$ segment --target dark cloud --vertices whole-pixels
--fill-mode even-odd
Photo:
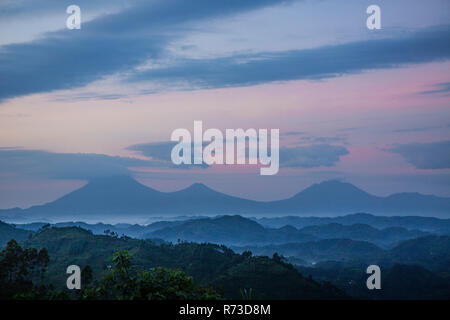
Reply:
[[[83,154],[55,153],[39,150],[30,150],[6,148],[0,149],[0,173],[3,175],[13,175],[29,177],[39,177],[59,179],[88,179],[105,176],[130,174],[129,167],[167,167],[171,164],[161,161],[139,160],[141,159],[105,155],[101,154]]]
[[[445,169],[450,168],[450,141],[439,141],[441,142],[423,143],[415,143],[398,145],[386,150],[388,151],[399,154],[409,163],[420,169]]]
[[[73,0],[35,0],[31,1],[3,0],[0,4],[0,16],[3,18],[14,18],[17,16],[53,13],[65,13],[66,8],[70,5],[76,4],[77,5],[87,12],[94,10],[104,10],[113,7],[118,7],[123,5],[123,0],[98,0],[94,1],[90,0],[78,0],[74,2]],[[136,0],[136,2],[142,2],[142,0]]]
[[[268,6],[283,4],[290,1],[264,0],[223,0],[209,1],[161,0],[152,2],[140,1],[116,14],[103,15],[89,22],[84,23],[81,30],[64,30],[48,33],[41,39],[30,42],[2,46],[0,52],[0,100],[28,94],[79,87],[113,74],[122,72],[128,76],[127,82],[154,81],[160,85],[172,88],[178,83],[184,83],[183,88],[214,88],[252,85],[269,82],[303,79],[318,79],[359,72],[370,69],[390,68],[405,64],[420,63],[448,59],[450,55],[450,26],[429,29],[398,38],[390,38],[327,46],[313,49],[238,55],[213,59],[177,59],[172,57],[170,66],[161,66],[144,71],[136,71],[136,67],[148,61],[159,63],[167,60],[169,55],[166,50],[169,44],[192,30],[190,23],[244,12]],[[429,92],[446,90],[445,86]]]
[[[280,167],[287,167],[310,168],[323,166],[327,167],[334,166],[338,162],[340,157],[349,153],[347,149],[341,146],[335,146],[327,144],[316,144],[318,145],[303,146],[291,148],[280,148]]]
[[[157,1],[142,1],[117,13],[105,15],[83,24],[81,30],[64,30],[48,33],[41,39],[26,43],[5,45],[0,48],[0,100],[28,94],[79,87],[112,74],[125,71],[130,72],[136,67],[150,59],[157,60],[163,55],[169,42],[189,32],[188,23],[213,18],[230,15],[268,6],[282,4],[291,1],[269,0],[217,0],[213,1],[205,0],[188,1],[184,0],[161,0]],[[9,10],[20,10],[20,4],[18,9],[12,6]]]
[[[146,160],[130,157],[111,156],[102,154],[78,153],[57,153],[40,150],[29,150],[16,148],[0,147],[0,176],[12,176],[60,179],[80,179],[87,180],[98,177],[133,174],[133,168],[142,167],[188,169],[195,167],[207,168],[207,164],[197,165],[188,165],[174,166],[170,159],[171,149],[177,142],[163,142],[159,143],[150,143],[131,146],[127,149],[137,151],[152,159]],[[282,167],[299,167],[308,168],[322,166],[331,166],[339,160],[339,156],[349,153],[345,148],[327,145],[313,145],[308,147],[286,148],[280,148],[280,161]]]
[[[409,34],[400,38],[389,38],[327,46],[311,49],[279,52],[237,55],[230,57],[211,59],[183,59],[173,66],[140,72],[130,76],[129,81],[153,80],[167,83],[186,82],[194,88],[212,88],[254,85],[268,82],[304,79],[319,79],[339,76],[343,74],[356,73],[370,69],[391,68],[406,64],[411,64],[450,59],[450,26],[436,27]]]
[[[72,32],[68,30],[53,34],[42,40],[24,44],[15,44],[1,47],[0,56],[0,99],[41,92],[47,92],[59,89],[68,89],[85,85],[106,75],[129,70],[152,56],[158,56],[161,52],[161,48],[167,39],[137,36],[133,38],[126,36],[114,36],[100,35],[90,32],[83,32],[74,31],[71,36],[64,33]]]
[[[447,96],[450,94],[450,82],[446,82],[444,83],[440,83],[432,85],[433,89],[428,90],[420,92],[420,94],[428,95],[433,94],[435,94]]]

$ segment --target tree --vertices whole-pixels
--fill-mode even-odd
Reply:
[[[180,270],[176,270],[159,267],[153,268],[149,270],[134,270],[132,267],[132,255],[126,250],[115,252],[112,258],[113,266],[102,278],[97,286],[94,286],[83,291],[82,298],[86,299],[151,300],[173,300],[192,299],[196,300],[217,299],[221,297],[212,289],[201,287],[194,284],[193,279]]]
[[[239,290],[240,294],[242,300],[254,300],[254,293],[252,288],[249,288],[248,290],[245,288]]]
[[[38,251],[36,248],[23,249],[15,240],[10,240],[7,244],[6,248],[0,253],[0,298],[11,298],[16,294],[23,293],[33,289],[33,284],[32,280],[34,277],[38,277],[42,278],[45,272],[49,262],[49,258],[47,250],[45,248]]]
[[[88,265],[87,265],[82,269],[81,274],[81,282],[83,286],[87,286],[88,285],[92,282],[93,278],[93,272],[92,268]]]

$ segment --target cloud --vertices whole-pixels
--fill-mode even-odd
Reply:
[[[213,88],[256,85],[269,82],[305,79],[309,80],[334,77],[344,74],[358,73],[365,70],[397,67],[401,65],[422,63],[450,59],[450,26],[429,28],[398,38],[389,38],[349,43],[311,49],[238,55],[213,59],[180,59],[176,65],[138,72],[130,75],[129,81],[143,81],[147,80],[170,83],[187,83],[193,88]]]
[[[168,142],[154,142],[134,145],[127,147],[127,150],[135,151],[139,151],[143,155],[147,157],[151,157],[152,159],[156,159],[166,161],[171,161],[171,149],[179,142],[166,141]]]
[[[327,167],[332,166],[339,161],[339,157],[348,154],[348,150],[344,147],[325,144],[314,144],[309,146],[287,147],[281,147],[279,156],[280,158],[280,167],[311,168],[325,166]],[[129,150],[138,151],[143,155],[156,160],[171,162],[170,156],[172,148],[179,142],[158,142],[156,143],[149,143],[134,145],[127,148]],[[204,163],[203,165],[189,165],[175,166],[183,169],[195,167],[201,167],[206,168],[209,166]],[[246,145],[246,156],[249,152],[249,148]],[[193,153],[191,156],[191,161],[193,164]],[[210,143],[204,142],[203,147]],[[193,144],[191,144],[191,150],[193,150]],[[226,153],[226,149],[224,149],[224,153]]]
[[[152,159],[157,160],[164,161],[172,165],[171,159],[171,152],[174,146],[178,144],[179,142],[166,141],[168,142],[155,142],[133,145],[127,148],[127,150],[135,151],[139,151],[143,155],[147,157],[151,157]],[[200,167],[205,168],[209,167],[205,162],[201,165],[187,165],[183,164],[179,165],[173,165],[175,168],[186,169],[196,167]],[[191,163],[194,163],[194,142],[190,146],[186,145],[187,148],[191,147]],[[210,143],[203,143],[203,147],[209,144]]]
[[[289,148],[280,148],[280,167],[307,168],[311,168],[323,166],[328,167],[334,166],[338,162],[340,157],[349,153],[345,147],[326,144],[315,144],[317,145],[304,146]]]
[[[418,127],[402,129],[393,130],[392,132],[401,133],[416,132],[420,132],[432,130],[436,129],[449,128],[450,126],[450,124],[445,124],[447,125],[442,125],[428,126]]]
[[[147,86],[147,82],[154,83],[158,91],[177,89],[217,88],[254,85],[268,82],[304,79],[322,79],[371,69],[390,68],[402,65],[444,60],[450,58],[450,26],[427,29],[404,36],[349,43],[310,49],[235,55],[212,59],[189,59],[177,58],[170,49],[172,42],[195,31],[198,22],[221,17],[239,14],[270,6],[280,5],[295,1],[265,0],[221,0],[209,1],[160,0],[156,1],[141,1],[123,7],[119,12],[102,15],[84,23],[81,30],[63,30],[47,33],[32,42],[4,45],[0,49],[0,100],[29,94],[76,88],[116,75],[125,84],[141,82]],[[19,5],[2,8],[6,17],[23,8]],[[105,94],[108,99],[118,97]],[[150,69],[141,67],[150,64]],[[33,13],[34,5],[28,10]]]
[[[32,5],[28,1],[18,0],[3,0],[0,4],[0,11],[3,17],[13,18],[17,15],[32,14],[40,13],[41,14],[51,12],[63,12],[64,14],[66,8],[73,3],[72,1],[62,0],[33,0]],[[112,4],[117,5],[123,4],[123,0],[98,0],[94,1],[86,0],[77,0],[76,4],[82,8],[88,10],[100,9]]]
[[[30,177],[40,177],[58,179],[84,179],[88,180],[92,178],[106,176],[131,174],[130,167],[167,167],[171,164],[162,161],[142,160],[134,158],[111,156],[100,154],[84,154],[56,153],[39,150],[29,150],[9,148],[0,148],[0,175],[12,175]]]
[[[299,139],[303,144],[304,142],[315,143],[326,144],[339,142],[344,143],[346,142],[346,138],[342,136],[325,137],[323,136],[304,136]]]
[[[347,132],[354,131],[360,128],[356,127],[349,127],[347,128],[342,128],[337,130],[337,131],[342,132]]]
[[[129,157],[123,157],[89,153],[58,153],[40,150],[33,150],[5,147],[0,147],[0,176],[14,176],[31,178],[74,179],[88,180],[98,177],[118,175],[130,175],[135,172],[132,168],[165,168],[188,169],[195,167],[208,168],[207,164],[197,165],[186,165],[176,166],[171,162],[170,155],[172,148],[177,142],[162,142],[158,143],[150,143],[131,146],[126,149],[138,151],[143,155],[152,158],[148,160]],[[286,148],[280,148],[280,156],[281,166],[290,167],[299,167],[308,168],[322,166],[331,166],[338,161],[340,156],[348,153],[345,148],[326,145],[314,145],[306,147]]]
[[[288,132],[283,132],[279,135],[284,136],[299,136],[304,135],[307,133],[303,131],[286,131]]]
[[[450,140],[446,141],[427,143],[415,143],[398,145],[386,150],[390,152],[399,154],[409,163],[420,169],[445,169],[450,168]]]
[[[420,94],[427,95],[441,95],[448,96],[450,93],[450,82],[447,82],[443,83],[439,83],[432,85],[433,89],[428,90],[420,92]]]
[[[150,60],[157,61],[162,58],[167,58],[166,48],[171,41],[184,35],[191,30],[188,23],[240,13],[268,6],[284,4],[291,1],[267,0],[217,0],[213,1],[207,0],[186,1],[182,0],[160,0],[158,1],[142,1],[117,13],[104,15],[82,24],[82,30],[64,30],[46,33],[43,38],[27,43],[5,45],[0,48],[0,100],[35,93],[80,87],[110,75],[122,72],[128,72]],[[15,11],[17,7],[11,7],[9,11]]]

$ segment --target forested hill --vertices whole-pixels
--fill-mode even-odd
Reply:
[[[148,269],[157,266],[180,269],[192,276],[197,284],[206,286],[211,285],[226,298],[240,298],[240,289],[247,289],[252,288],[255,298],[288,299],[334,299],[347,297],[343,292],[328,284],[321,284],[305,277],[292,266],[283,262],[280,258],[254,257],[249,253],[237,254],[224,246],[209,244],[184,243],[172,244],[157,244],[149,240],[139,240],[126,237],[115,237],[104,235],[94,235],[89,231],[77,227],[49,228],[39,231],[30,239],[24,242],[25,247],[47,248],[50,258],[50,263],[46,282],[52,283],[57,289],[65,286],[67,276],[65,270],[70,264],[75,264],[81,267],[88,265],[93,269],[94,278],[99,278],[102,273],[106,271],[111,263],[110,258],[116,250],[129,250],[137,267]]]

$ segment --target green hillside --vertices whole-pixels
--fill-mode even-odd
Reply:
[[[9,224],[0,221],[0,248],[4,246],[9,240],[14,239],[18,241],[21,241],[26,239],[30,236],[31,232],[26,230],[21,229]]]
[[[24,242],[26,247],[47,248],[50,258],[46,283],[51,283],[57,288],[64,288],[67,275],[64,273],[68,265],[75,264],[81,267],[88,265],[93,269],[94,279],[98,279],[110,268],[112,255],[119,250],[128,250],[133,257],[134,267],[147,270],[151,268],[160,266],[173,269],[180,269],[193,278],[196,284],[204,286],[211,285],[226,298],[240,298],[240,289],[253,289],[254,296],[260,298],[290,299],[313,298],[333,299],[346,297],[343,293],[333,287],[325,286],[304,277],[290,265],[284,263],[278,259],[263,257],[252,257],[250,253],[237,254],[224,246],[183,242],[175,245],[171,244],[156,244],[149,240],[139,240],[126,237],[121,238],[102,235],[95,235],[88,231],[75,227],[67,228],[51,228],[37,232],[31,239]]]

